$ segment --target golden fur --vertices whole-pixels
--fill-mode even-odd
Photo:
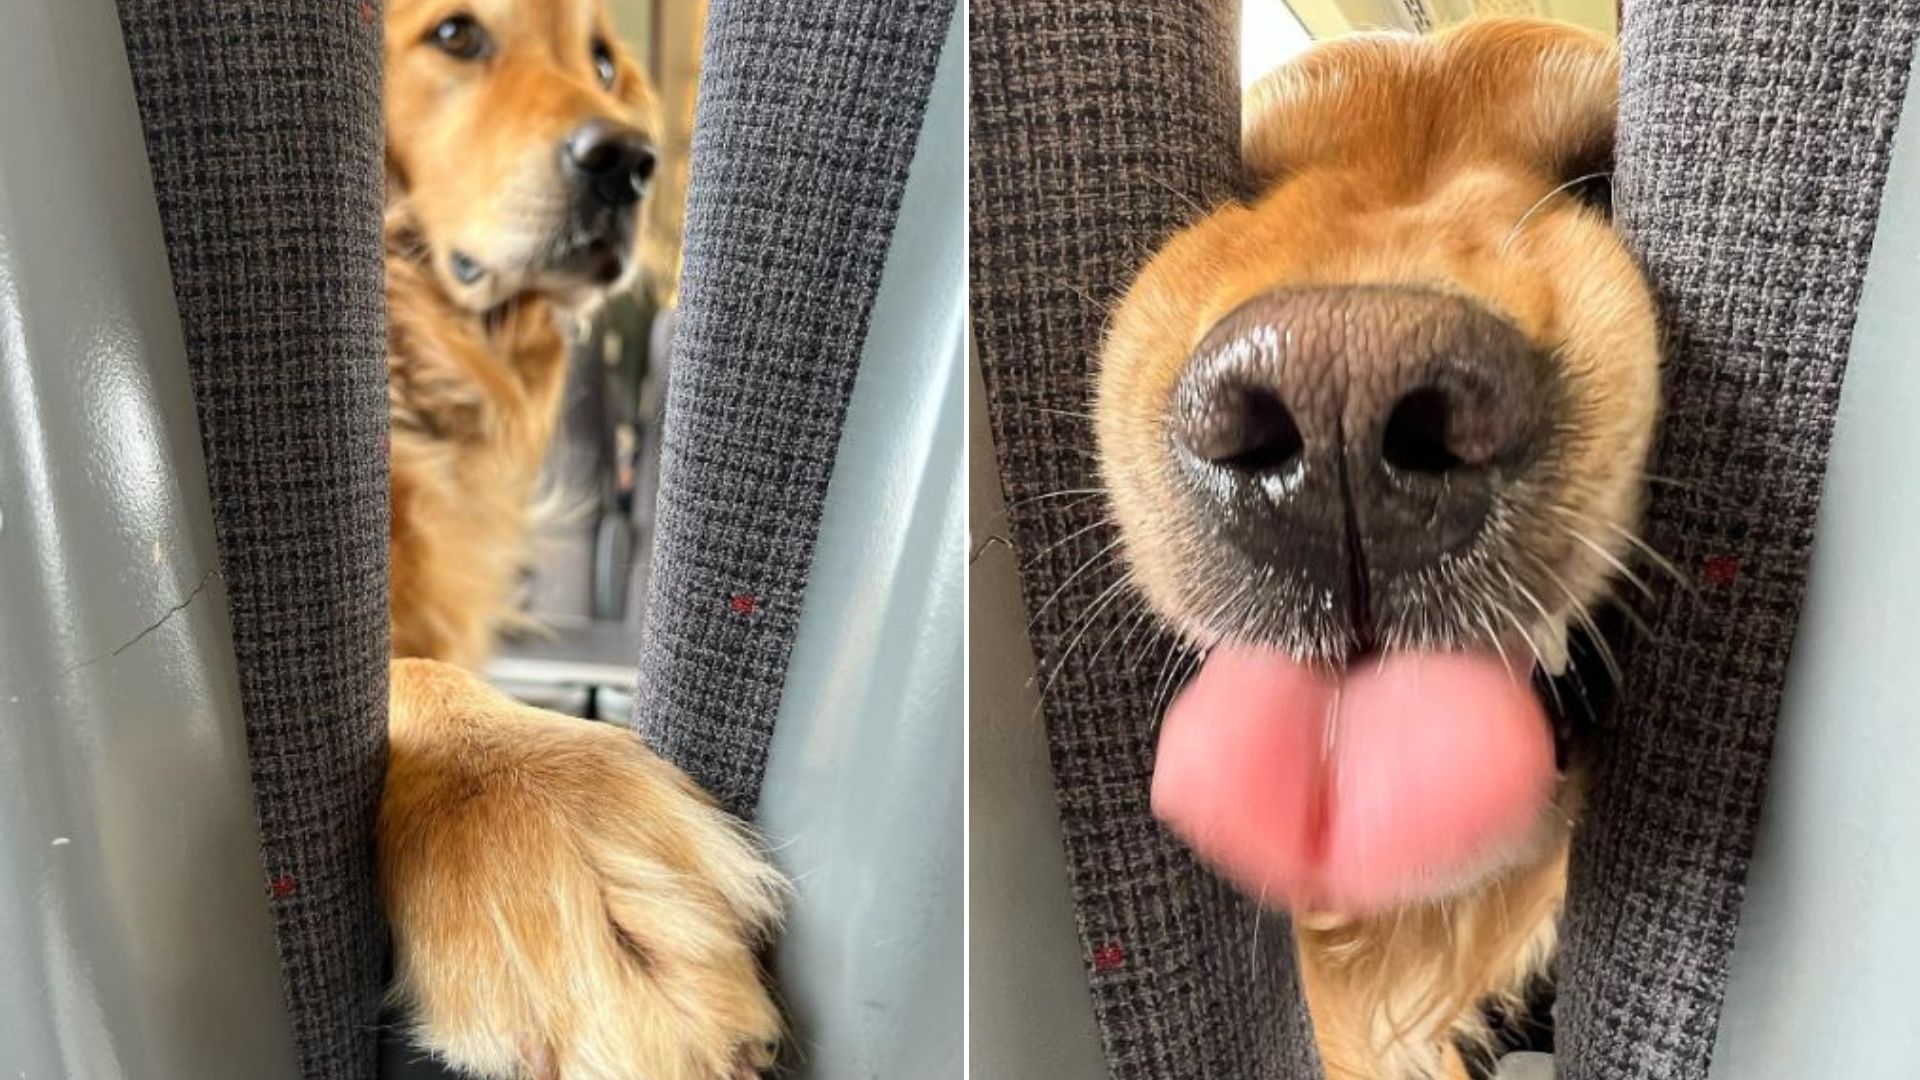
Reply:
[[[390,729],[391,764],[378,827],[382,891],[397,943],[396,985],[426,1045],[455,1066],[482,1076],[612,1080],[637,1075],[666,1080],[717,1080],[769,1065],[780,1019],[759,979],[754,951],[776,919],[782,885],[740,826],[718,810],[687,778],[622,729],[580,721],[518,704],[462,669],[429,661],[399,660],[393,666]]]
[[[398,656],[427,657],[475,668],[487,657],[500,630],[517,621],[513,593],[529,556],[536,486],[556,422],[566,371],[566,349],[549,303],[536,297],[519,303],[493,326],[450,305],[422,266],[400,257],[388,258],[391,447],[390,604],[393,652]]]
[[[417,1043],[457,1068],[498,1080],[731,1080],[769,1066],[781,1025],[754,956],[776,919],[782,884],[746,834],[687,779],[625,731],[520,706],[472,675],[515,616],[513,596],[528,554],[534,491],[558,416],[572,321],[634,275],[632,227],[611,280],[602,268],[584,276],[553,260],[556,238],[575,228],[558,160],[562,141],[587,120],[606,119],[648,131],[653,98],[643,76],[614,38],[600,0],[391,0],[387,7],[389,391],[392,426],[391,631],[395,660],[391,669],[390,762],[377,831],[381,886],[397,953],[394,996],[409,1010]],[[436,29],[454,17],[469,19],[489,36],[485,56],[463,58],[435,45]],[[615,77],[609,87],[592,49],[604,41]],[[478,279],[458,273],[462,256],[485,267]]]
[[[1527,644],[1550,670],[1563,664],[1569,625],[1584,625],[1630,558],[1658,399],[1658,351],[1653,303],[1641,273],[1604,216],[1557,191],[1576,176],[1610,168],[1618,63],[1609,43],[1571,27],[1529,20],[1487,20],[1427,38],[1367,34],[1324,44],[1257,84],[1247,95],[1242,155],[1258,195],[1216,210],[1171,240],[1145,267],[1116,313],[1099,372],[1095,415],[1103,474],[1135,581],[1162,616],[1197,645],[1218,640],[1204,613],[1183,606],[1181,583],[1197,532],[1175,496],[1166,447],[1169,403],[1194,348],[1219,319],[1256,294],[1288,285],[1410,284],[1468,298],[1507,318],[1555,361],[1569,396],[1560,463],[1540,511],[1553,524],[1521,539],[1525,556],[1541,570],[1519,617]],[[1578,783],[1571,778],[1534,839],[1452,893],[1368,918],[1299,912],[1297,936],[1305,985],[1325,1063],[1333,1080],[1409,1080],[1466,1076],[1455,1042],[1482,1034],[1482,1008],[1515,998],[1551,954],[1564,881],[1567,834]]]
[[[390,332],[389,377],[392,424],[391,604],[395,653],[475,666],[483,661],[500,629],[513,620],[512,595],[527,554],[533,492],[558,414],[568,349],[560,325],[603,296],[605,286],[566,277],[540,266],[538,256],[561,216],[565,192],[555,163],[561,141],[585,120],[607,116],[647,130],[654,99],[643,75],[614,39],[603,7],[589,0],[398,0],[387,7],[386,43],[389,212],[386,238]],[[426,40],[437,24],[458,13],[472,17],[496,44],[488,60],[468,61],[446,55]],[[596,83],[588,41],[597,36],[611,47],[618,73],[611,89]],[[464,284],[450,268],[455,250],[474,256],[490,270],[480,282]]]

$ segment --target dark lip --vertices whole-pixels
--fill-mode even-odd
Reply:
[[[462,251],[455,249],[450,256],[450,268],[456,279],[466,286],[476,284],[486,275],[486,269],[476,260]]]
[[[585,244],[574,246],[556,254],[548,263],[549,270],[571,277],[577,277],[602,285],[611,285],[624,273],[628,260],[628,244],[605,237],[596,237]]]
[[[629,207],[616,210],[599,209],[578,213],[558,230],[558,236],[570,239],[570,243],[556,245],[544,262],[544,269],[550,272],[608,286],[623,274],[632,258],[638,217]]]

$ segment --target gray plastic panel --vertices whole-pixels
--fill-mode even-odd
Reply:
[[[976,1080],[1102,1080],[1109,1074],[1094,1013],[1073,904],[1043,719],[1038,707],[1035,667],[1017,575],[1018,556],[1006,540],[1007,520],[987,413],[985,386],[976,364],[970,366],[971,557],[969,599],[969,868],[970,1076]]]
[[[100,0],[13,0],[0,9],[0,1077],[80,1080],[273,1080],[295,1074],[262,878],[228,629],[189,382],[139,121],[113,4]]]
[[[870,327],[832,478],[762,795],[758,820],[799,889],[775,963],[799,1042],[799,1076],[829,1079],[955,1080],[963,1075],[963,660],[965,488],[962,483],[964,280],[964,38],[958,17],[945,44]]]
[[[1914,694],[1914,671],[1920,660],[1920,558],[1920,487],[1909,472],[1920,460],[1920,196],[1920,76],[1909,81],[1844,383],[1819,518],[1810,582],[1790,667],[1768,793],[1711,1074],[1717,1080],[1805,1080],[1812,1077],[1905,1077],[1920,1073],[1920,926],[1920,702]]]

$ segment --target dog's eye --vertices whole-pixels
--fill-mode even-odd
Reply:
[[[1577,202],[1613,218],[1613,160],[1580,168],[1561,188]]]
[[[614,85],[617,77],[617,66],[609,46],[604,39],[595,39],[592,45],[592,54],[595,70],[601,84],[610,90]]]
[[[491,54],[493,46],[491,38],[479,22],[470,15],[462,14],[446,18],[436,25],[429,34],[428,40],[447,54],[463,60],[477,60]]]
[[[1566,188],[1567,193],[1580,202],[1611,217],[1613,208],[1611,171],[1584,173],[1570,181]]]

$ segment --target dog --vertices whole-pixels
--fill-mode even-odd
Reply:
[[[581,0],[496,0],[464,6],[397,0],[386,14],[389,360],[392,445],[391,610],[395,654],[478,666],[502,629],[516,622],[512,595],[528,556],[534,487],[557,420],[568,358],[562,323],[577,321],[609,293],[630,286],[637,263],[637,218],[655,162],[650,135],[655,100],[644,76],[620,48],[599,5]]]
[[[1322,43],[1247,91],[1242,159],[1256,194],[1209,212],[1154,253],[1116,308],[1098,364],[1094,412],[1099,467],[1131,578],[1163,622],[1206,657],[1163,719],[1152,793],[1155,813],[1204,860],[1259,900],[1292,909],[1302,981],[1322,1060],[1332,1080],[1464,1080],[1495,1019],[1515,1008],[1552,958],[1582,773],[1540,688],[1568,667],[1569,639],[1605,649],[1596,621],[1650,553],[1635,536],[1659,405],[1659,339],[1651,288],[1611,224],[1609,191],[1619,65],[1610,43],[1568,25],[1507,19],[1469,22],[1428,37],[1369,33]]]
[[[472,674],[515,618],[512,595],[528,554],[534,490],[559,411],[571,326],[635,276],[638,216],[653,169],[651,88],[615,35],[601,0],[390,0],[385,15],[391,507],[389,767],[376,830],[381,891],[395,946],[394,1000],[410,1015],[416,1043],[457,1070],[498,1080],[734,1080],[771,1066],[782,1027],[756,959],[779,914],[784,886],[747,831],[628,732],[522,706]]]

